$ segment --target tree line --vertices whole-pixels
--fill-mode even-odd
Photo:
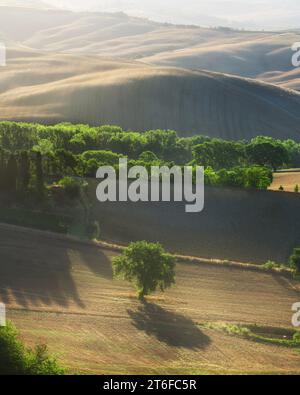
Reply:
[[[99,166],[106,165],[118,166],[119,157],[127,156],[129,166],[140,165],[148,167],[166,165],[170,167],[174,165],[201,165],[205,167],[205,183],[211,185],[265,189],[272,183],[272,172],[279,168],[300,166],[300,144],[292,140],[281,141],[268,137],[260,136],[247,141],[231,141],[199,135],[188,137],[181,137],[173,130],[152,130],[144,132],[124,131],[120,127],[107,125],[96,127],[66,123],[48,126],[30,123],[0,122],[0,146],[1,150],[0,165],[0,188],[12,192],[33,190],[39,195],[43,195],[45,181],[56,180],[66,176],[94,177]]]

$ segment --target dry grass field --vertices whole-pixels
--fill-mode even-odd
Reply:
[[[297,185],[298,185],[300,191],[300,171],[295,170],[295,171],[280,172],[274,173],[274,177],[273,182],[269,189],[272,190],[279,190],[280,186],[282,186],[286,192],[294,192],[296,184]]]
[[[69,368],[70,372],[85,373],[159,373],[163,374],[178,373],[300,373],[300,354],[298,349],[249,340],[228,334],[217,329],[209,329],[208,323],[237,323],[284,328],[290,327],[292,304],[299,300],[299,291],[293,283],[281,276],[231,268],[179,263],[177,267],[177,285],[164,294],[156,294],[143,303],[137,301],[133,288],[125,282],[113,280],[110,261],[114,253],[95,246],[53,234],[4,225],[0,225],[0,298],[7,304],[8,318],[13,320],[20,330],[27,345],[32,345],[37,341],[48,343],[51,352],[55,353]]]

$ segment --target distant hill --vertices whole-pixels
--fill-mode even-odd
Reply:
[[[298,31],[280,33],[276,32],[272,33],[247,33],[237,32],[228,35],[216,40],[211,40],[207,43],[200,43],[183,49],[171,51],[167,51],[143,58],[143,61],[154,64],[166,66],[175,66],[193,69],[205,69],[213,71],[232,74],[259,79],[281,85],[290,88],[299,89],[299,76],[300,68],[294,68],[291,61],[292,56],[294,53],[291,48],[292,44],[300,41],[300,36]]]
[[[141,61],[157,65],[182,67],[192,69],[202,69],[260,79],[277,83],[269,73],[284,74],[284,82],[279,82],[284,86],[298,89],[299,81],[294,77],[291,59],[293,53],[291,49],[292,44],[300,41],[300,35],[298,30],[283,32],[257,32],[241,31],[224,28],[203,28],[195,26],[186,26],[157,23],[150,20],[128,16],[123,13],[73,12],[62,10],[45,10],[45,4],[38,2],[36,9],[20,7],[1,7],[0,18],[0,37],[5,37],[9,43],[13,40],[17,43],[39,51],[78,53],[91,55],[114,56]],[[30,6],[34,1],[25,3]]]
[[[222,28],[212,29],[156,23],[145,19],[128,16],[122,13],[78,13],[69,11],[36,9],[20,7],[1,7],[0,18],[0,37],[7,45],[7,67],[0,69],[0,119],[23,120],[46,122],[68,121],[95,124],[107,123],[120,125],[125,129],[145,130],[155,128],[172,128],[187,136],[198,133],[233,139],[250,138],[259,134],[267,134],[275,137],[300,139],[300,95],[295,91],[281,88],[299,87],[299,70],[291,67],[291,42],[300,41],[299,32],[295,31],[284,33],[245,32]],[[257,79],[269,81],[279,86],[262,83]],[[232,74],[240,74],[236,78]]]
[[[41,0],[0,0],[0,6],[15,7],[35,8],[36,9],[51,9],[56,8],[48,3]]]
[[[289,138],[300,139],[300,94],[295,91],[287,90],[271,85],[252,80],[212,72],[186,70],[177,68],[157,67],[125,60],[84,56],[39,54],[34,52],[15,50],[8,53],[9,65],[0,72],[0,119],[20,120],[48,122],[68,121],[95,124],[118,124],[125,129],[144,130],[155,128],[175,129],[184,135],[190,135],[199,133],[233,139],[247,139],[259,134],[265,134],[280,138]]]

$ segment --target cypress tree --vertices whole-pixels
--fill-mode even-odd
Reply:
[[[38,195],[38,197],[43,198],[44,194],[44,177],[42,161],[42,156],[40,152],[36,152],[35,161],[36,181],[36,191]]]
[[[21,189],[23,192],[27,192],[30,180],[30,162],[29,158],[28,153],[27,151],[22,151],[20,157],[20,185]]]
[[[8,160],[6,171],[5,180],[5,187],[6,191],[12,194],[16,193],[18,170],[16,158],[14,154],[11,154]]]
[[[5,152],[1,147],[0,152],[0,190],[3,191],[5,186],[5,177],[6,167],[5,156]]]

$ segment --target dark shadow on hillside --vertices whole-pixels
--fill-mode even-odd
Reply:
[[[209,337],[203,333],[191,319],[182,315],[166,310],[156,304],[145,301],[139,306],[138,311],[128,310],[128,313],[133,322],[134,326],[139,330],[145,331],[148,335],[156,337],[160,341],[170,346],[187,348],[192,349],[205,349],[211,342]]]
[[[95,275],[111,278],[111,267],[108,259],[99,249],[75,242],[53,237],[43,233],[20,230],[0,225],[0,302],[9,304],[14,301],[22,307],[46,305],[59,305],[66,308],[72,303],[83,309],[85,304],[81,299],[73,275],[73,268],[76,262],[85,267]]]
[[[87,246],[80,249],[79,253],[80,257],[80,261],[94,274],[97,276],[110,280],[114,279],[113,278],[112,266],[110,261],[106,255],[97,247]]]
[[[275,274],[271,274],[273,279],[283,288],[286,290],[289,290],[289,292],[293,292],[295,295],[295,297],[299,297],[300,293],[300,290],[297,289],[292,286],[291,282],[291,278],[287,277],[283,276],[285,275]]]
[[[17,232],[15,233],[16,241],[12,238],[4,245],[0,245],[0,300],[8,305],[13,299],[21,306],[26,307],[30,304],[36,306],[41,304],[48,305],[56,304],[66,307],[72,302],[81,307],[85,307],[79,296],[71,273],[72,265],[67,248],[60,242],[54,244],[52,240],[43,239],[39,236],[36,238],[34,234],[30,234],[31,238]]]

